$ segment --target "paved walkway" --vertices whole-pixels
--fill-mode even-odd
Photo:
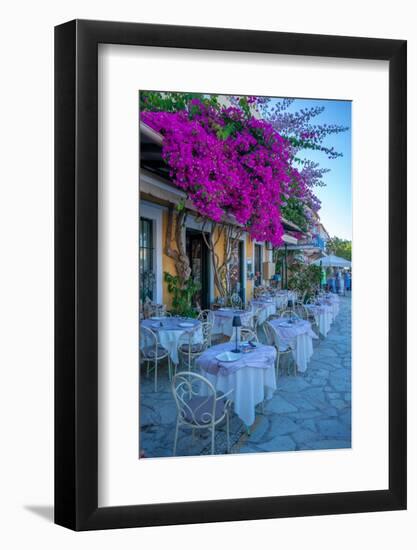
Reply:
[[[349,448],[351,444],[351,301],[349,296],[340,299],[340,311],[327,336],[320,344],[315,343],[313,356],[304,375],[279,377],[277,390],[273,398],[265,403],[264,412],[258,407],[256,420],[251,429],[251,436],[247,435],[239,418],[234,414],[231,420],[231,437],[232,453]],[[165,366],[160,368],[160,382],[157,394],[153,392],[153,381],[141,375],[141,413],[140,417],[141,431],[140,445],[147,457],[172,456],[176,411]],[[179,438],[177,455],[203,455],[210,453],[210,438],[204,429],[192,440],[191,430],[183,430]],[[216,453],[224,453],[226,449],[226,439],[223,427],[216,432]]]

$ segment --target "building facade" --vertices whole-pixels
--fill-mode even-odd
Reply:
[[[200,288],[195,297],[195,305],[204,309],[209,307],[215,301],[219,294],[215,284],[215,267],[212,260],[212,255],[203,234],[211,231],[210,222],[202,221],[182,190],[173,184],[161,155],[162,137],[147,126],[141,122],[140,129],[141,146],[140,151],[140,217],[139,254],[140,276],[140,298],[142,303],[148,298],[155,303],[164,304],[169,309],[173,301],[164,278],[165,272],[175,276],[177,272],[174,259],[166,251],[168,225],[171,223],[170,211],[180,204],[184,205],[187,213],[182,231],[182,238],[191,269],[191,276]],[[234,244],[228,264],[231,291],[239,294],[244,302],[252,299],[254,286],[264,284],[271,279],[275,272],[272,250],[267,243],[253,241],[247,232],[242,233],[236,224],[236,229],[241,234]],[[225,242],[224,235],[218,236],[215,229],[212,240],[216,241],[214,251],[221,265],[225,256]],[[298,240],[287,231],[284,235],[284,242],[290,245],[296,244]],[[299,230],[294,226],[284,223],[284,229]],[[175,240],[171,240],[169,245],[177,251]]]

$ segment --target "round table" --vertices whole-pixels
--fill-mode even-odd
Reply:
[[[330,329],[333,319],[333,308],[331,305],[321,304],[306,304],[305,306],[308,311],[314,316],[315,320],[320,332],[323,336],[327,336],[328,332]]]
[[[339,308],[340,300],[339,296],[336,294],[329,294],[324,296],[324,298],[320,299],[319,302],[320,303],[331,306],[332,310],[333,320],[335,319],[339,312]]]
[[[281,344],[291,345],[293,357],[299,371],[304,373],[307,369],[307,365],[313,353],[313,345],[312,340],[318,338],[312,329],[310,322],[298,319],[294,323],[290,323],[286,318],[270,320],[271,327],[273,327],[279,338]]]
[[[285,294],[277,294],[274,299],[275,299],[275,301],[277,309],[286,309],[288,304],[288,296],[285,292]]]
[[[168,352],[173,363],[177,365],[179,363],[178,352],[178,342],[181,336],[185,332],[193,331],[197,326],[201,326],[201,322],[195,319],[189,318],[167,317],[161,317],[142,320],[141,326],[149,328],[154,332],[157,333],[159,342]],[[203,336],[201,328],[195,332],[195,343],[199,343],[203,341]],[[187,327],[182,325],[186,324],[191,325]]]
[[[274,315],[276,312],[276,301],[272,298],[270,299],[260,299],[252,300],[251,304],[252,306],[252,312],[254,313],[259,310],[258,316],[259,320],[259,324],[261,324],[267,320],[270,315]]]
[[[248,311],[240,310],[233,308],[220,308],[213,311],[214,315],[214,322],[212,332],[214,334],[222,334],[229,337],[233,335],[233,327],[232,325],[234,316],[241,316],[241,324],[244,326],[250,326],[251,316],[252,318],[252,312]]]
[[[273,346],[260,345],[247,353],[243,352],[237,354],[237,360],[229,363],[220,362],[215,358],[220,352],[234,350],[234,343],[225,343],[208,348],[196,361],[196,366],[200,368],[202,375],[206,377],[218,391],[225,393],[234,390],[228,397],[234,404],[234,411],[248,428],[255,420],[255,409],[256,405],[272,397],[276,388],[275,365],[277,352]]]

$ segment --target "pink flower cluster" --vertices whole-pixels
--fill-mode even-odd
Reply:
[[[142,112],[142,121],[164,136],[162,154],[170,169],[170,175],[176,185],[185,191],[199,213],[217,222],[232,217],[248,231],[252,238],[261,241],[269,241],[275,246],[282,244],[283,230],[280,211],[281,202],[292,195],[301,198],[309,192],[299,173],[291,165],[291,145],[278,134],[271,124],[253,117],[247,117],[240,108],[234,107],[215,109],[195,99],[190,102],[188,110],[173,113],[146,111]]]

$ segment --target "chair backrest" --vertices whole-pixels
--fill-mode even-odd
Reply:
[[[295,317],[299,318],[299,316],[293,309],[289,309],[284,311],[283,311],[280,316],[282,318],[293,318]]]
[[[190,369],[194,361],[199,355],[205,351],[209,344],[209,341],[203,337],[203,341],[201,341],[201,328],[199,324],[193,329],[182,333],[177,342],[177,349],[180,362],[180,365],[186,365]]]
[[[267,344],[273,346],[277,347],[279,341],[278,336],[275,331],[272,325],[267,321],[266,321],[263,326],[267,341]]]
[[[240,296],[236,293],[233,293],[230,297],[230,303],[232,307],[241,308],[242,306],[242,300]]]
[[[212,325],[214,322],[214,315],[213,311],[209,310],[210,309],[206,309],[200,311],[197,317],[197,319],[203,322],[210,322]]]
[[[247,342],[252,341],[259,342],[258,337],[255,332],[250,328],[241,326],[239,330],[240,334],[239,338],[241,343],[242,342]],[[235,340],[235,334],[233,334],[230,338],[230,342],[234,342]]]
[[[201,328],[203,335],[204,340],[207,345],[211,345],[211,338],[213,326],[213,323],[209,321],[204,321],[202,322],[201,323]]]
[[[216,299],[216,303],[221,306],[223,306],[227,305],[227,298],[223,296],[218,296]]]
[[[166,313],[166,306],[162,304],[157,304],[153,302],[149,301],[149,299],[147,299],[146,301],[145,299],[145,303],[143,306],[143,310],[144,318],[147,318],[155,316],[164,316]]]
[[[242,328],[248,328],[252,330],[254,329],[254,328],[255,321],[253,313],[250,311],[245,311],[245,315],[241,316]]]
[[[294,307],[294,313],[299,317],[305,320],[308,319],[309,315],[309,313],[307,309],[305,307],[303,303],[297,302]]]
[[[184,345],[188,346],[192,346],[194,344],[201,343],[201,338],[200,333],[201,327],[200,323],[191,329],[186,330],[182,333],[178,339],[177,344],[178,349],[183,347]]]
[[[255,341],[258,342],[258,337],[256,333],[251,329],[246,327],[241,327],[240,332],[240,341],[243,342]]]
[[[177,408],[178,414],[182,422],[195,426],[207,427],[215,422],[216,396],[216,390],[209,380],[199,374],[188,371],[183,371],[174,375],[171,387]],[[197,406],[192,400],[203,395],[205,396],[197,402]]]
[[[142,326],[140,328],[140,344],[139,348],[141,353],[144,354],[144,349],[151,347],[156,349],[158,344],[158,339],[157,334],[153,332],[150,328]]]

